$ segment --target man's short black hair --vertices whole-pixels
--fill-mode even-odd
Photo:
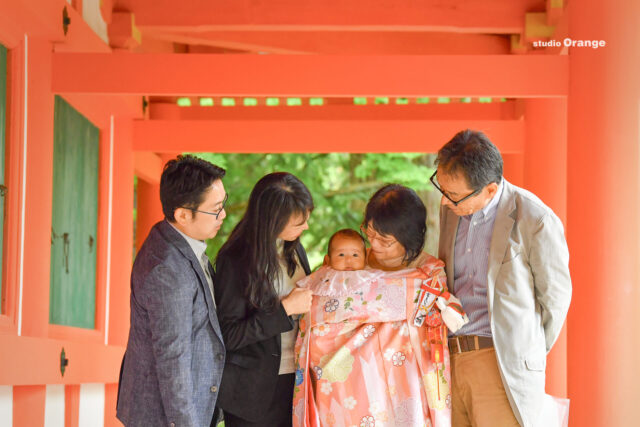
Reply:
[[[364,224],[368,226],[369,222],[377,232],[384,236],[392,236],[403,246],[406,252],[403,262],[408,264],[417,258],[421,253],[425,243],[427,212],[424,204],[415,191],[407,187],[397,184],[387,184],[378,190],[370,199],[365,210]]]
[[[357,239],[361,241],[363,246],[363,249],[366,253],[366,243],[364,238],[361,234],[356,231],[352,229],[345,228],[337,231],[330,238],[328,244],[327,250],[327,254],[330,256],[331,247],[334,239],[339,236],[350,238]]]
[[[192,209],[197,209],[204,199],[206,193],[215,181],[223,178],[227,171],[207,161],[191,155],[180,155],[165,164],[160,183],[160,197],[164,216],[168,221],[175,222],[174,210],[181,207]]]
[[[493,182],[498,184],[502,181],[503,167],[503,159],[498,149],[488,138],[484,133],[467,129],[458,133],[446,144],[439,150],[436,163],[446,175],[462,173],[472,191],[476,191]]]

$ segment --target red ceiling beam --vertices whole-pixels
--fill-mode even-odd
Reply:
[[[302,96],[387,96],[410,97],[415,96],[490,97],[545,97],[566,96],[568,89],[568,57],[544,55],[404,56],[248,55],[182,54],[106,54],[54,53],[53,58],[52,90],[57,93],[92,93],[170,95]]]
[[[282,0],[275,2],[268,0],[183,0],[178,7],[173,0],[137,0],[129,2],[130,10],[135,14],[137,25],[143,30],[150,28],[199,32],[207,30],[331,30],[417,31],[445,31],[502,34],[521,33],[524,27],[524,14],[537,8],[545,9],[539,0],[515,0],[511,1],[495,0],[433,0],[429,1],[387,0],[314,1]]]
[[[180,107],[173,103],[158,103],[152,102],[149,109],[149,117],[153,120],[309,120],[503,120],[516,118],[515,101],[484,103],[462,103],[436,104],[435,100],[428,104],[392,105],[346,105],[300,106],[246,106],[224,107],[220,106],[208,107],[193,106],[189,107]]]
[[[484,131],[502,152],[522,152],[524,144],[524,120],[460,120],[418,121],[398,120],[394,121],[362,120],[306,121],[302,120],[280,121],[258,120],[229,120],[225,121],[185,120],[143,120],[134,122],[134,151],[172,152],[214,152],[237,153],[278,152],[435,152],[460,130],[470,128]]]
[[[145,36],[197,46],[209,46],[257,53],[264,52],[280,54],[303,53],[325,54],[406,55],[422,55],[445,54],[451,55],[470,54],[511,54],[511,42],[510,37],[502,35],[419,32],[385,32],[311,31],[255,31],[177,32],[167,32],[146,30]]]

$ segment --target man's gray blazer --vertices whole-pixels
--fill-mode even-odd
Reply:
[[[488,285],[487,300],[492,334],[502,380],[513,411],[520,424],[527,427],[536,425],[544,397],[546,356],[560,333],[570,304],[572,289],[568,265],[569,256],[562,223],[556,215],[533,194],[503,180],[504,190],[498,205],[488,260]],[[445,263],[449,289],[455,293],[454,283],[454,247],[459,218],[444,205],[441,209],[439,256]]]
[[[211,293],[200,263],[186,240],[165,220],[153,227],[136,257],[131,278],[131,325],[122,371],[116,416],[127,426],[209,426],[213,415],[224,365],[225,351]]]

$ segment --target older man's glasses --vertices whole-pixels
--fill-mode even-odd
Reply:
[[[441,189],[437,182],[436,172],[434,172],[430,178],[430,180],[434,187],[447,199],[455,206],[457,206],[461,203],[470,198],[478,194],[482,189],[475,190],[475,191],[459,200],[456,201],[450,198],[446,193],[446,192]]]
[[[226,193],[224,198],[222,202],[222,205],[220,209],[214,212],[211,212],[194,209],[195,208],[183,207],[184,208],[190,210],[193,212],[197,212],[209,215],[213,215],[217,219],[224,209],[227,201],[228,199],[228,193]]]
[[[359,227],[363,237],[371,245],[374,240],[377,240],[382,247],[388,248],[397,243],[397,240],[391,238],[385,238],[381,237],[378,233],[370,229],[363,224]]]

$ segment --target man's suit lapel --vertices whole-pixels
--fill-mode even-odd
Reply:
[[[489,309],[491,314],[493,307],[493,302],[496,279],[501,267],[515,221],[512,214],[515,209],[515,201],[513,197],[513,191],[510,184],[505,179],[503,182],[504,187],[502,195],[497,208],[495,221],[490,246],[488,262],[488,271],[487,290]]]
[[[160,224],[162,232],[181,253],[184,257],[188,259],[198,278],[205,297],[205,300],[208,307],[208,312],[211,325],[221,341],[223,340],[222,335],[217,318],[216,309],[210,289],[203,270],[200,263],[195,254],[185,239],[167,222],[163,220]],[[214,278],[213,270],[209,264],[209,269],[212,279]]]

